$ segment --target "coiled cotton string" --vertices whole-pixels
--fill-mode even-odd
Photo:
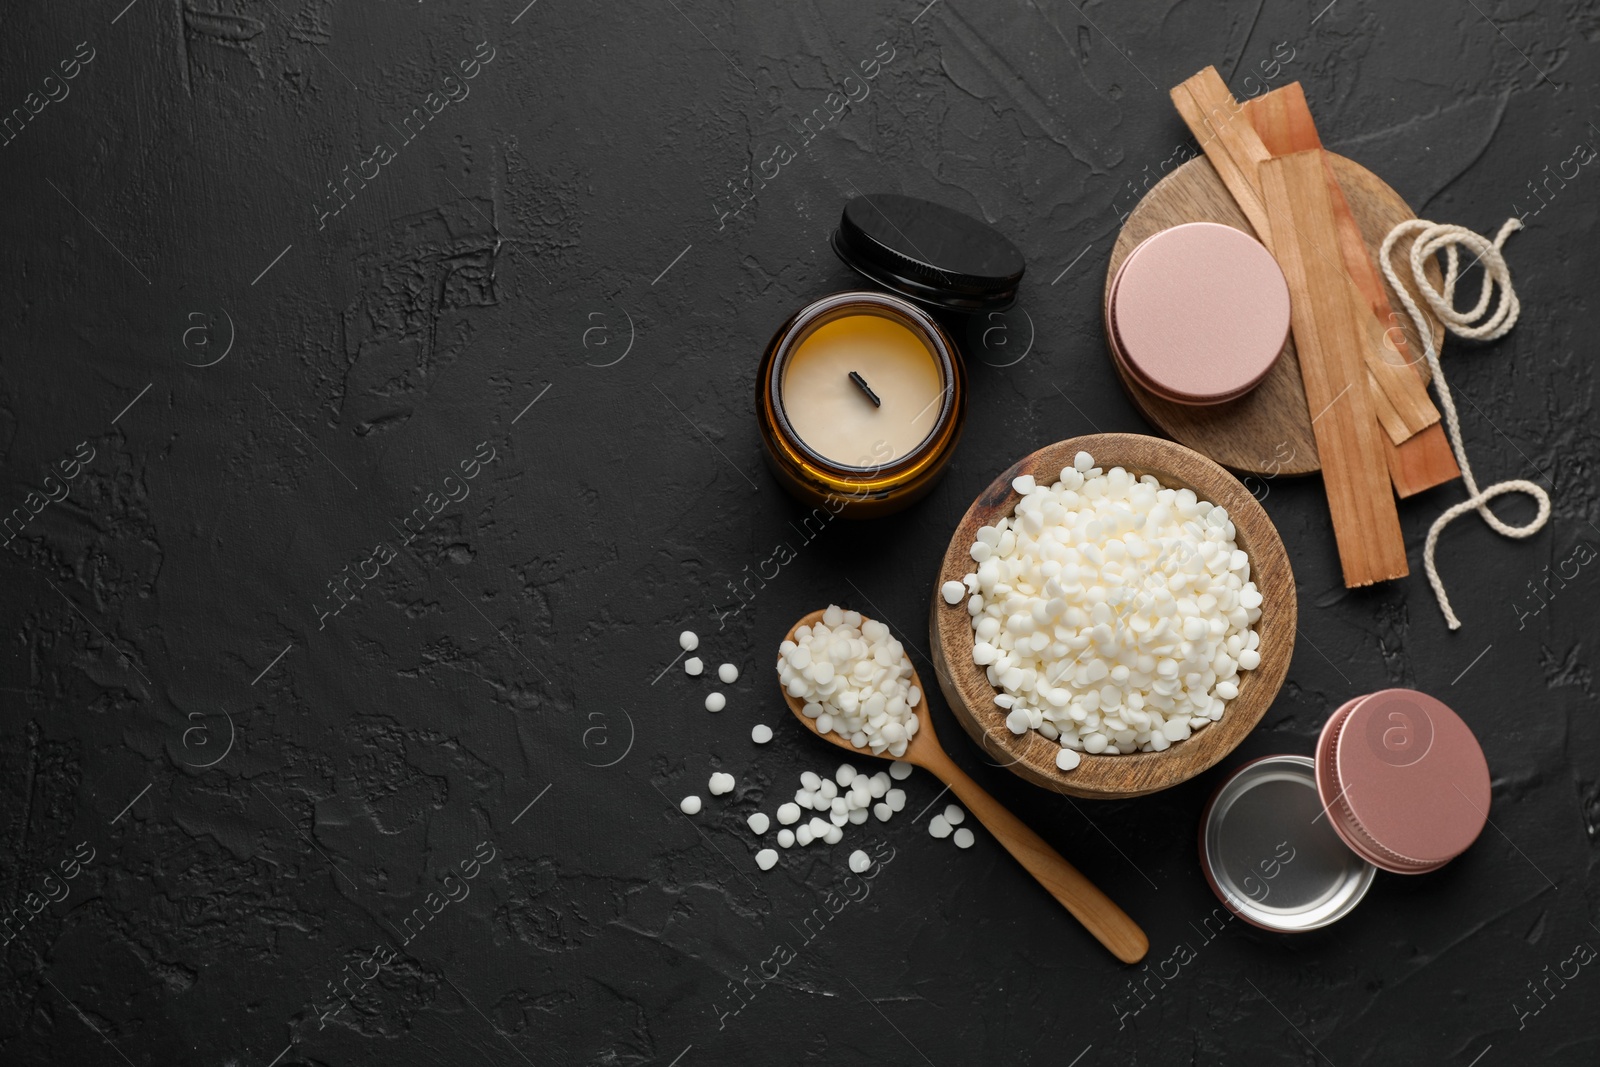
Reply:
[[[1551,512],[1550,498],[1542,487],[1525,479],[1504,480],[1480,490],[1464,449],[1458,415],[1434,345],[1430,326],[1393,267],[1392,252],[1398,240],[1416,232],[1409,256],[1410,271],[1418,289],[1448,331],[1468,340],[1491,340],[1505,335],[1515,324],[1521,309],[1501,249],[1508,236],[1523,226],[1516,217],[1508,219],[1492,241],[1464,227],[1414,219],[1399,224],[1386,236],[1379,255],[1382,269],[1392,289],[1401,300],[1420,339],[1438,393],[1451,443],[1470,497],[1446,510],[1434,521],[1427,536],[1424,552],[1425,571],[1450,630],[1460,627],[1435,564],[1435,548],[1441,532],[1454,518],[1475,509],[1489,526],[1502,535],[1518,539],[1531,536],[1545,525]],[[1454,307],[1454,289],[1459,276],[1460,249],[1473,253],[1483,269],[1483,285],[1476,306],[1463,312]],[[1511,526],[1492,513],[1487,502],[1511,491],[1525,493],[1537,501],[1537,515],[1524,526]],[[1446,266],[1441,289],[1435,290],[1424,275],[1427,261],[1442,249]],[[1496,286],[1499,290],[1493,313],[1484,319]]]

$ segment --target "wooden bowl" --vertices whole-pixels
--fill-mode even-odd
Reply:
[[[1057,443],[1028,455],[1001,474],[969,508],[952,537],[933,590],[930,624],[932,658],[939,685],[958,721],[978,744],[1028,781],[1076,797],[1109,799],[1141,796],[1179,784],[1220,762],[1254,728],[1278,693],[1287,672],[1297,633],[1297,597],[1292,571],[1282,541],[1262,507],[1231,473],[1193,450],[1166,440],[1137,434],[1111,433],[1081,436]],[[1239,673],[1239,695],[1228,703],[1222,718],[1163,751],[1113,755],[1081,754],[1081,765],[1067,773],[1057,768],[1055,758],[1061,746],[1033,730],[1015,736],[1005,724],[1005,711],[992,701],[997,692],[972,657],[974,634],[964,600],[953,607],[944,602],[939,588],[947,581],[960,581],[977,567],[968,553],[979,528],[1011,515],[1021,496],[1010,487],[1014,478],[1027,473],[1043,484],[1053,484],[1079,451],[1089,452],[1102,469],[1121,466],[1135,476],[1154,475],[1167,488],[1190,488],[1202,499],[1224,507],[1235,527],[1237,545],[1250,557],[1251,577],[1264,597],[1257,623],[1261,661],[1256,669]]]

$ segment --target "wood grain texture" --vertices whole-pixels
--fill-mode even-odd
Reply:
[[[1459,470],[1448,440],[1439,424],[1440,415],[1427,393],[1428,369],[1420,354],[1422,346],[1411,325],[1394,312],[1383,277],[1332,164],[1332,157],[1323,153],[1324,170],[1340,236],[1340,246],[1347,271],[1370,315],[1365,323],[1368,339],[1367,357],[1369,378],[1378,417],[1388,438],[1384,445],[1392,486],[1403,498],[1459,477]],[[1321,147],[1321,141],[1300,84],[1295,82],[1244,103],[1244,112],[1273,156]]]
[[[928,771],[945,784],[1006,850],[1106,948],[1124,963],[1139,963],[1148,950],[1148,939],[1140,927],[1108,897],[1029,828],[1003,807],[954,763],[938,743],[925,696],[916,710],[920,724],[909,744],[903,760]],[[802,712],[803,703],[783,689],[784,700],[793,714],[810,732],[858,756],[872,756],[869,750],[857,748],[836,733],[820,734],[814,721]],[[799,619],[785,637],[791,641],[799,628],[820,622],[825,611],[818,609]],[[913,667],[911,683],[927,694]]]
[[[1296,638],[1297,595],[1291,566],[1280,536],[1258,502],[1232,474],[1197,452],[1164,439],[1132,434],[1111,433],[1081,436],[1052,444],[1025,457],[1000,474],[967,511],[952,536],[932,591],[930,626],[931,656],[941,689],[958,720],[978,744],[1024,779],[1061,793],[1084,798],[1111,799],[1141,796],[1174,786],[1217,764],[1254,728],[1279,691],[1288,669]],[[1151,474],[1169,488],[1190,488],[1201,498],[1224,507],[1235,525],[1237,543],[1250,559],[1252,576],[1264,598],[1257,626],[1261,662],[1255,670],[1241,672],[1239,692],[1219,720],[1164,751],[1111,756],[1083,753],[1079,767],[1064,773],[1054,763],[1060,746],[1032,730],[1019,736],[1008,729],[984,669],[972,661],[974,635],[965,604],[947,605],[938,591],[945,581],[960,581],[975,569],[969,551],[979,529],[1011,514],[1021,497],[1010,486],[1015,477],[1028,473],[1044,484],[1054,483],[1080,450],[1089,452],[1102,467],[1121,466],[1136,476]]]
[[[1321,468],[1293,339],[1258,388],[1235,401],[1205,407],[1177,404],[1152,394],[1118,367],[1116,371],[1126,393],[1144,417],[1163,433],[1235,471],[1267,476],[1313,474]],[[1116,272],[1137,244],[1161,230],[1187,222],[1212,221],[1253,233],[1253,229],[1206,157],[1188,160],[1152,187],[1128,216],[1110,257],[1105,285],[1107,295]],[[1328,159],[1346,195],[1366,246],[1374,257],[1392,226],[1416,216],[1402,198],[1376,175],[1350,160],[1329,152]],[[1435,345],[1443,343],[1444,330],[1408,277],[1405,282],[1433,325]],[[1435,265],[1429,264],[1429,277],[1436,285],[1443,283]],[[1396,255],[1405,255],[1410,245],[1402,241]],[[1426,364],[1416,364],[1426,376]]]
[[[1393,443],[1398,446],[1440,418],[1426,390],[1426,385],[1407,364],[1403,331],[1397,331],[1391,340],[1386,331],[1400,320],[1390,310],[1382,279],[1366,249],[1349,204],[1328,161],[1323,157],[1325,176],[1339,234],[1340,249],[1349,283],[1356,291],[1365,314],[1366,360],[1378,418]],[[1243,103],[1243,113],[1270,154],[1275,156],[1322,149],[1321,141],[1300,84],[1295,82]]]
[[[1272,245],[1270,221],[1261,200],[1257,168],[1270,154],[1215,68],[1208,66],[1171,90],[1171,97],[1178,111],[1249,223],[1258,239],[1270,249]]]
[[[1340,257],[1338,230],[1323,168],[1321,148],[1272,158],[1260,166],[1263,200],[1280,237],[1275,253],[1290,288],[1291,320],[1316,437],[1345,585],[1353,588],[1407,575],[1409,571],[1395,500],[1388,479],[1388,466],[1372,405],[1362,353],[1365,309],[1358,305]]]
[[[1398,497],[1405,498],[1459,478],[1461,474],[1443,423],[1436,423],[1399,446],[1385,449],[1393,488]]]

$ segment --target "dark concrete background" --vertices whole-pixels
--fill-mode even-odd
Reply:
[[[1596,242],[1595,98],[1600,8],[1564,0],[1211,4],[648,1],[624,5],[301,0],[102,0],[11,6],[0,18],[3,218],[0,514],[62,491],[6,545],[0,905],[15,912],[0,985],[0,1061],[21,1064],[974,1064],[1594,1064],[1600,1057],[1595,965],[1600,803],[1594,660]],[[1523,318],[1505,341],[1445,352],[1479,475],[1550,485],[1554,518],[1528,542],[1502,540],[1471,515],[1450,528],[1439,553],[1464,629],[1447,632],[1421,573],[1421,539],[1459,485],[1402,506],[1414,576],[1367,592],[1342,589],[1319,483],[1278,479],[1261,487],[1297,568],[1303,632],[1281,699],[1224,767],[1178,789],[1128,803],[1071,803],[986,765],[934,696],[934,721],[959,762],[1109,892],[1150,934],[1149,972],[1120,967],[984,834],[964,853],[910,821],[939,791],[920,771],[905,814],[757,870],[743,816],[786,800],[801,770],[832,768],[840,756],[787,721],[766,664],[791,620],[834,599],[879,615],[920,650],[931,580],[951,527],[974,494],[1021,453],[1082,431],[1147,429],[1119,391],[1100,338],[1099,291],[1120,215],[1187,138],[1165,90],[1209,62],[1241,97],[1299,78],[1329,143],[1378,171],[1428,217],[1491,233],[1513,212],[1529,224],[1508,246]],[[968,434],[941,487],[908,514],[803,540],[789,523],[802,513],[763,469],[751,404],[756,359],[771,330],[805,300],[852,284],[825,241],[844,199],[880,189],[930,197],[988,219],[1018,241],[1031,265],[1017,311],[972,333]],[[1326,714],[1349,696],[1391,684],[1422,687],[1457,707],[1484,741],[1494,778],[1493,825],[1470,852],[1433,876],[1381,876],[1359,911],[1327,931],[1294,938],[1218,922],[1193,847],[1200,806],[1226,768],[1267,752],[1309,752]],[[710,684],[671,666],[684,627],[701,632],[703,658],[745,668],[719,717],[700,708]],[[720,768],[740,782],[691,823],[673,805]],[[883,856],[866,899],[846,901],[845,857],[856,846]],[[741,610],[732,588],[783,545],[796,554]],[[801,119],[863,83],[870,92],[802,146]],[[795,154],[737,215],[730,183],[771,167],[781,143]],[[378,571],[339,614],[330,581]],[[400,524],[417,506],[440,511],[408,546]],[[418,932],[399,928],[432,890],[437,914]],[[833,918],[808,942],[798,928],[819,906]],[[1160,972],[1137,1014],[1127,983]],[[778,732],[764,749],[747,736],[763,720]]]

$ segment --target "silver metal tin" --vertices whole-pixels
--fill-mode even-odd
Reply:
[[[1244,764],[1220,785],[1208,804],[1200,826],[1200,861],[1208,882],[1223,904],[1250,924],[1278,932],[1303,932],[1329,925],[1349,913],[1367,893],[1377,869],[1350,849],[1331,826],[1319,800],[1312,758],[1279,754]]]

